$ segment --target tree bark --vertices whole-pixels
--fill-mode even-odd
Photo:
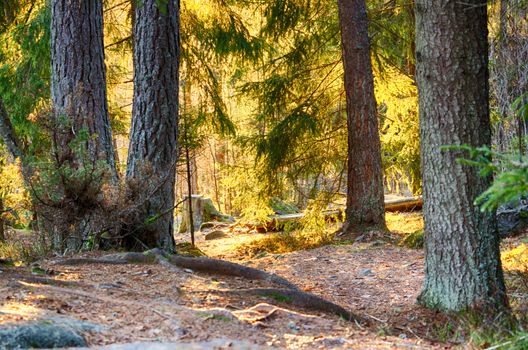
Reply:
[[[4,206],[4,198],[0,198],[0,243],[1,243],[5,242],[6,238],[5,237],[5,221],[3,215],[5,209]]]
[[[26,186],[29,186],[32,171],[24,159],[24,153],[20,141],[17,137],[14,130],[8,114],[6,110],[1,97],[0,98],[0,137],[3,139],[6,146],[13,159],[20,159],[21,163],[21,167],[23,179]]]
[[[103,0],[52,0],[51,4],[52,86],[52,97],[54,112],[57,117],[66,117],[70,124],[73,135],[64,136],[61,147],[69,147],[66,143],[83,129],[87,130],[90,135],[97,135],[88,141],[89,160],[103,160],[108,164],[113,181],[117,181],[117,172],[107,100],[106,83],[106,72],[104,60],[103,25]]]
[[[363,229],[385,229],[383,183],[382,178],[380,137],[378,131],[377,107],[374,95],[374,88],[368,32],[368,21],[365,0],[338,0],[341,33],[344,73],[347,107],[348,145],[348,186],[345,230],[350,233],[355,233]]]
[[[150,217],[164,213],[174,206],[175,195],[174,191],[178,153],[178,121],[179,61],[180,57],[179,40],[179,4],[177,0],[170,0],[162,2],[163,9],[159,9],[156,0],[144,0],[136,8],[134,28],[134,95],[131,132],[127,168],[127,178],[142,181],[150,181],[145,176],[145,167],[150,168],[152,173],[156,175],[161,182],[159,188],[145,205],[141,220],[145,221]],[[173,231],[173,215],[171,210],[167,215],[160,216],[139,239],[149,247],[158,247],[170,250],[174,250]]]
[[[481,212],[474,204],[474,199],[490,185],[491,179],[480,177],[476,168],[458,164],[457,158],[466,156],[460,152],[441,150],[442,145],[453,145],[490,146],[491,138],[488,98],[489,91],[488,78],[487,4],[485,0],[471,0],[464,2],[448,0],[418,0],[416,4],[417,52],[417,79],[419,95],[425,229],[426,277],[418,302],[429,307],[453,311],[476,307],[490,307],[494,310],[505,307],[507,303],[503,274],[500,261],[499,242],[494,214]]]

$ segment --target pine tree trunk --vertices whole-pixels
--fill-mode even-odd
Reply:
[[[103,0],[51,0],[52,15],[51,32],[52,54],[52,98],[55,115],[62,117],[66,117],[71,124],[72,135],[62,140],[62,147],[68,147],[66,143],[82,129],[86,129],[90,135],[97,135],[96,139],[88,141],[88,147],[90,159],[104,160],[109,165],[112,179],[117,182],[117,174],[110,122],[108,110],[106,88],[106,73],[104,59],[103,26]]]
[[[6,242],[5,241],[5,221],[3,215],[5,209],[4,206],[4,198],[0,198],[0,243]]]
[[[166,8],[159,10],[156,0],[143,0],[136,8],[134,28],[134,93],[133,110],[127,168],[127,178],[142,181],[150,181],[145,175],[145,167],[150,168],[152,174],[156,174],[157,179],[160,183],[159,189],[153,193],[145,207],[141,219],[144,222],[153,216],[170,211],[151,224],[148,230],[138,237],[148,247],[158,247],[170,250],[174,250],[173,231],[173,214],[171,209],[174,205],[175,197],[174,191],[178,153],[178,126],[179,40],[179,9],[177,0],[162,1],[160,5]]]
[[[368,33],[368,21],[365,0],[338,0],[341,33],[347,109],[348,141],[348,187],[346,211],[346,230],[350,233],[356,233],[363,229],[385,229],[384,210],[384,199],[381,162],[380,140],[378,131],[377,108],[374,93],[374,87]]]
[[[474,199],[490,185],[490,178],[479,177],[477,168],[459,164],[456,159],[467,155],[460,152],[441,150],[441,146],[452,145],[490,146],[491,136],[488,99],[488,73],[487,10],[485,0],[471,0],[464,2],[445,0],[418,0],[416,4],[417,26],[417,79],[419,94],[424,206],[426,253],[426,276],[419,302],[429,307],[455,311],[473,307],[503,307],[507,304],[499,251],[499,242],[494,215],[490,213],[482,213],[474,204]]]

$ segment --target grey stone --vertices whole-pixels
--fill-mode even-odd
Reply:
[[[216,230],[206,234],[204,235],[205,240],[211,240],[218,239],[222,238],[227,237],[227,234],[224,232],[220,230]]]
[[[364,269],[360,271],[360,275],[365,277],[368,276],[374,276],[374,273],[369,269]]]
[[[214,350],[227,348],[231,350],[257,350],[272,349],[269,347],[243,341],[224,339],[216,339],[211,341],[190,343],[176,342],[143,342],[123,344],[116,344],[105,346],[92,348],[92,349],[103,350],[180,350]],[[273,349],[277,349],[275,346]]]
[[[40,348],[46,349],[51,348],[57,348],[86,346],[86,340],[74,330],[72,328],[57,324],[51,321],[41,321],[37,322],[18,325],[5,325],[0,328],[0,349],[17,349]]]
[[[504,205],[500,206],[497,210],[497,217],[499,233],[501,237],[505,237],[512,236],[518,233],[527,227],[528,227],[528,200],[523,200],[517,203],[511,203]]]

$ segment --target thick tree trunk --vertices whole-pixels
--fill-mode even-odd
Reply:
[[[106,90],[106,73],[104,59],[103,26],[103,0],[51,0],[52,15],[51,30],[52,54],[52,99],[55,113],[57,117],[66,117],[71,124],[72,135],[65,136],[61,142],[66,143],[82,129],[87,130],[89,134],[98,136],[88,141],[89,161],[96,159],[103,160],[109,165],[112,178],[117,182],[117,174],[110,122],[108,110]],[[61,147],[68,147],[64,143]]]
[[[490,185],[490,178],[479,177],[477,168],[458,164],[457,158],[466,156],[460,152],[441,150],[442,145],[490,146],[491,136],[488,100],[488,76],[487,5],[485,0],[471,0],[464,2],[448,0],[418,0],[416,4],[417,26],[417,78],[419,93],[425,228],[426,256],[426,276],[419,302],[429,307],[455,311],[473,307],[504,307],[507,303],[499,250],[499,243],[494,215],[490,213],[482,213],[474,204],[475,198]]]
[[[177,0],[159,2],[155,0],[143,0],[136,8],[134,28],[134,94],[132,122],[127,169],[127,178],[139,181],[149,181],[144,170],[148,167],[160,183],[156,192],[152,194],[144,209],[142,221],[146,221],[150,217],[164,213],[138,238],[149,247],[158,247],[170,250],[174,250],[173,231],[173,214],[171,209],[174,205],[175,196],[174,191],[176,171],[176,164],[178,157],[178,134],[179,32],[179,9]],[[158,3],[166,8],[160,10],[157,4]]]
[[[104,60],[103,23],[103,0],[51,0],[51,59],[52,65],[51,94],[54,111],[53,135],[56,151],[57,166],[67,165],[73,169],[96,166],[98,161],[103,161],[108,167],[108,174],[112,182],[116,185],[118,180],[107,101],[106,86],[106,73]],[[65,203],[69,203],[69,207],[61,211],[43,204],[40,210],[41,225],[52,237],[54,248],[60,250],[66,249],[75,250],[80,248],[89,234],[98,231],[100,223],[93,222],[93,208],[88,202],[95,199],[86,197],[87,188],[95,184],[88,178],[82,186],[72,187],[70,182],[63,188],[65,195]],[[87,151],[83,153],[71,147],[71,142],[85,136],[85,131],[88,137],[83,141]]]
[[[368,33],[368,21],[365,0],[338,0],[341,32],[347,106],[348,146],[348,186],[346,216],[346,232],[355,233],[363,229],[385,229],[384,210],[384,199],[381,162],[380,140],[378,131],[377,108],[374,93],[374,87]]]

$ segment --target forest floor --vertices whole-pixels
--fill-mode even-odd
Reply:
[[[190,270],[176,270],[159,265],[106,265],[96,264],[68,267],[55,265],[59,258],[39,262],[40,268],[46,272],[45,278],[53,280],[51,284],[40,283],[28,267],[2,267],[0,282],[0,324],[24,322],[30,320],[66,318],[85,321],[94,326],[84,334],[90,346],[143,341],[175,341],[191,343],[216,339],[243,340],[257,345],[287,348],[406,349],[447,349],[458,345],[449,342],[454,327],[446,317],[418,306],[415,301],[423,279],[423,252],[380,241],[325,246],[315,249],[284,254],[267,254],[259,258],[242,258],[234,253],[233,245],[241,240],[235,236],[213,241],[198,241],[198,246],[212,257],[220,257],[278,274],[298,285],[301,289],[328,299],[368,319],[369,325],[359,325],[329,314],[316,313],[290,306],[280,299],[224,294],[220,290],[265,287],[270,287],[269,283],[194,272]],[[89,253],[81,256],[97,256],[103,253]]]

